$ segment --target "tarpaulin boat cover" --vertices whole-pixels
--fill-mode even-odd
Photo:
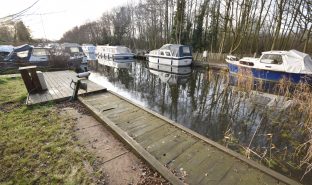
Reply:
[[[284,66],[285,72],[292,73],[312,74],[312,60],[310,56],[308,54],[300,52],[296,50],[292,50],[288,51],[271,51],[261,53],[263,54],[278,54],[282,55],[283,60],[283,64],[282,65]]]
[[[31,49],[34,47],[27,44],[24,45],[18,46],[19,47],[14,47],[14,52],[19,52],[31,50]]]
[[[170,50],[172,54],[172,56],[177,57],[192,56],[191,51],[191,47],[185,45],[175,44],[167,44],[163,45],[160,49]],[[189,52],[188,53],[184,53],[183,51],[183,47],[189,48]]]

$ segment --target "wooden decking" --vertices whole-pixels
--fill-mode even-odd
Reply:
[[[94,113],[94,116],[105,124],[118,136],[160,173],[173,184],[222,184],[226,185],[239,184],[253,185],[258,184],[298,184],[298,183],[276,172],[242,156],[168,119],[154,112],[133,103],[111,92],[103,92],[78,98],[84,105]]]
[[[69,99],[73,94],[73,90],[70,86],[71,81],[77,79],[76,74],[75,72],[71,71],[57,71],[53,72],[45,72],[43,73],[45,81],[47,85],[48,89],[42,92],[33,94],[30,94],[27,100],[26,104],[30,105],[52,101],[61,101],[67,99]],[[106,89],[86,79],[85,79],[81,81],[84,82],[88,84],[88,88],[87,92],[83,90],[79,90],[79,94],[84,94],[102,91],[105,91]]]

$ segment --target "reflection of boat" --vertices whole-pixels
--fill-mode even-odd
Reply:
[[[233,56],[228,56],[226,60],[228,64],[230,73],[235,74],[240,73],[246,73],[257,79],[276,81],[280,80],[284,78],[288,79],[295,83],[308,80],[310,83],[312,79],[307,79],[312,76],[312,61],[311,57],[307,54],[294,50],[288,51],[273,51],[263,52],[261,58],[255,58],[245,57],[239,60],[238,60]]]
[[[115,68],[128,68],[126,69],[130,68],[131,64],[132,64],[133,60],[122,60],[122,62],[118,62],[111,60],[99,59],[98,62],[99,64]]]
[[[124,46],[108,46],[104,45],[104,46],[99,45],[97,46],[96,47],[96,55],[98,59],[102,59],[119,60],[132,60],[134,56],[130,49]]]
[[[243,89],[247,89],[261,92],[274,94],[277,90],[278,92],[278,87],[279,83],[276,81],[272,81],[264,80],[253,78],[241,78],[239,77],[235,74],[230,73],[229,76],[229,85]]]
[[[155,63],[164,65],[179,66],[187,66],[191,65],[192,61],[192,50],[190,46],[174,44],[166,44],[159,49],[150,51],[151,52],[145,56],[147,56],[150,63]]]
[[[274,107],[275,109],[273,110],[284,110],[291,106],[293,102],[293,101],[286,97],[285,96],[277,95],[276,94],[278,91],[278,83],[273,81],[266,81],[260,82],[259,80],[255,79],[254,79],[252,85],[251,83],[252,86],[249,92],[249,96],[244,96],[249,98],[245,99],[250,103],[260,106]],[[238,80],[237,75],[231,75],[230,73],[229,80],[229,85],[237,92],[246,95],[246,91],[242,90],[244,89],[244,83],[244,79],[239,79]]]
[[[149,69],[150,73],[157,75],[161,81],[171,84],[182,84],[186,83],[188,79],[192,72],[191,67],[177,67],[161,65],[156,64],[152,63],[149,63]]]

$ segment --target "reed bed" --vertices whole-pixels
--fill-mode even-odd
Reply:
[[[312,172],[312,88],[310,84],[304,81],[298,84],[294,84],[288,79],[284,78],[270,87],[269,91],[276,96],[276,99],[281,101],[270,107],[266,106],[261,110],[261,118],[251,138],[249,145],[245,146],[241,145],[242,151],[249,158],[257,158],[273,168],[280,168],[284,171],[289,171],[286,169],[291,169],[290,171],[297,171],[301,176],[301,181],[305,178],[311,180]],[[262,92],[268,90],[266,82],[252,78],[248,71],[240,71],[237,76],[236,87],[232,90],[239,94],[244,102],[254,102],[254,92]],[[252,143],[255,137],[263,137],[262,141],[265,141],[266,145],[259,147],[252,147]],[[267,129],[263,129],[263,127],[268,127],[270,124],[272,128],[276,127],[274,133],[266,133]],[[224,138],[229,138],[229,131],[225,131]],[[286,103],[291,102],[290,106],[281,108],[281,105],[288,104]],[[299,173],[298,171],[303,171],[303,173]]]

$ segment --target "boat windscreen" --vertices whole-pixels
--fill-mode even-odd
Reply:
[[[177,57],[181,56],[180,55],[179,51],[179,47],[170,47],[170,50],[172,54],[172,56]]]
[[[264,54],[261,58],[260,62],[263,63],[267,63],[269,62],[271,64],[282,64],[283,62],[282,56],[278,54]]]

